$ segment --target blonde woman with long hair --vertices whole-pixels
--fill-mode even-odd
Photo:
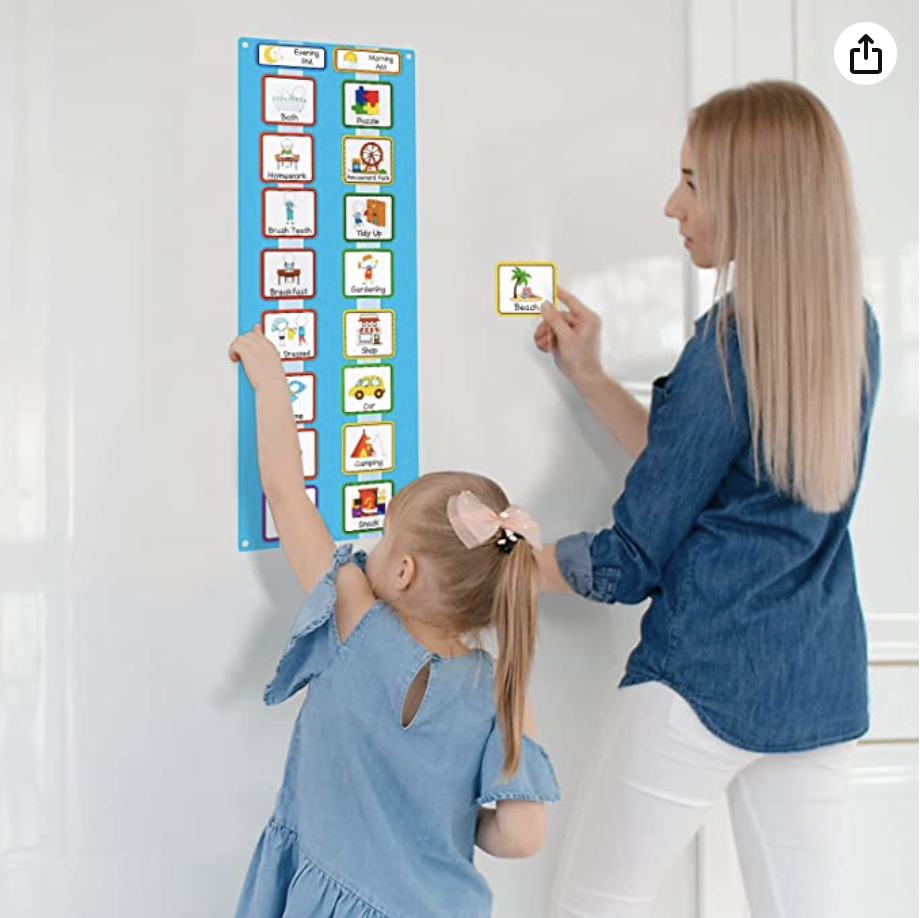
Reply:
[[[600,318],[569,293],[561,296],[569,311],[546,310],[535,341],[573,382],[599,419],[635,458],[608,530],[569,536],[541,554],[543,587],[608,603],[651,601],[621,685],[616,713],[582,780],[554,895],[554,918],[638,918],[649,914],[663,877],[694,836],[718,797],[726,791],[749,902],[755,918],[839,918],[847,912],[841,866],[845,852],[845,769],[853,741],[868,729],[866,637],[848,528],[863,467],[879,372],[879,328],[862,292],[857,220],[847,156],[839,131],[823,104],[801,85],[766,81],[720,93],[692,111],[681,155],[681,176],[664,212],[677,222],[695,266],[717,269],[715,303],[696,327],[672,373],[654,381],[650,414],[600,368]]]

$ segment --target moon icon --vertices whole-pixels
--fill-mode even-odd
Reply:
[[[264,52],[266,61],[270,63],[277,63],[279,59],[278,56],[278,51],[276,47],[272,46],[267,46]]]

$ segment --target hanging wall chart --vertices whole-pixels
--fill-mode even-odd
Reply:
[[[337,542],[382,529],[387,508],[395,493],[418,476],[418,402],[415,54],[409,50],[244,38],[239,40],[239,208],[238,327],[242,334],[257,324],[279,351],[288,381],[302,455],[304,486]],[[259,480],[254,393],[241,367],[239,385],[239,550],[247,551],[277,547],[279,538]]]

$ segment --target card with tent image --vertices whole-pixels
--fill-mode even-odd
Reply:
[[[392,471],[395,466],[395,425],[391,422],[373,422],[361,424],[346,425],[343,430],[343,471],[347,474],[358,474],[375,471]]]

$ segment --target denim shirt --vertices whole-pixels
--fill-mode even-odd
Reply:
[[[641,624],[641,640],[630,656],[622,686],[660,680],[682,695],[712,732],[733,745],[764,753],[804,750],[859,737],[868,729],[867,640],[856,580],[849,526],[856,492],[838,513],[819,513],[775,490],[760,452],[760,482],[756,481],[745,377],[736,326],[730,323],[725,340],[731,399],[725,385],[717,342],[718,304],[695,323],[695,331],[670,375],[654,380],[647,445],[628,473],[622,494],[613,506],[614,525],[597,533],[577,533],[557,543],[557,561],[566,580],[577,593],[600,602],[634,604],[652,598]],[[866,303],[870,386],[863,392],[861,480],[869,428],[879,380],[879,332],[872,308]]]

